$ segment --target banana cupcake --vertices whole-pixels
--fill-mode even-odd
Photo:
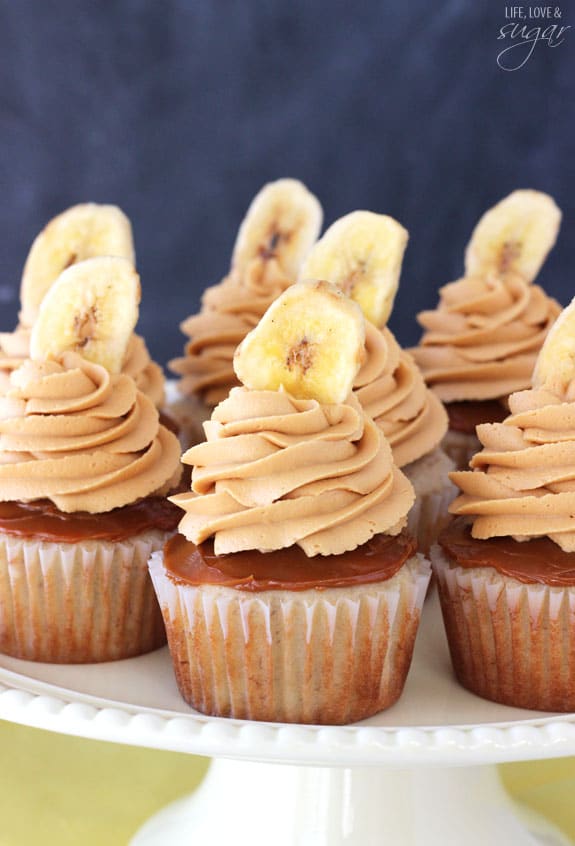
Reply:
[[[484,215],[476,226],[465,254],[465,277],[440,288],[440,300],[436,310],[422,312],[417,318],[425,331],[418,347],[410,350],[421,370],[428,385],[445,404],[449,417],[449,431],[443,443],[445,450],[460,468],[465,468],[471,456],[480,447],[475,432],[476,425],[489,422],[500,422],[506,417],[508,394],[529,387],[535,360],[548,331],[560,312],[560,305],[533,282],[556,239],[562,215],[550,196],[533,190],[518,190],[509,195]]]
[[[180,474],[178,439],[159,423],[159,413],[150,399],[138,389],[133,379],[120,371],[138,314],[139,280],[131,262],[121,258],[95,258],[78,263],[63,272],[42,300],[31,334],[30,357],[11,373],[7,388],[0,395],[0,651],[24,659],[60,663],[98,662],[130,657],[161,646],[165,641],[162,619],[148,575],[147,557],[160,548],[178,524],[178,510],[163,498],[177,484]]]
[[[230,389],[239,384],[233,369],[233,357],[236,347],[250,330],[254,328],[270,304],[296,279],[302,261],[319,235],[322,221],[322,210],[318,201],[301,182],[291,179],[281,179],[265,186],[254,198],[239,229],[228,275],[218,284],[207,289],[204,293],[200,312],[186,319],[181,325],[182,332],[189,337],[184,356],[170,361],[169,368],[179,377],[178,390],[180,398],[169,407],[190,443],[203,439],[202,422],[208,419],[213,408],[228,395]]]
[[[13,332],[0,332],[0,391],[8,388],[11,372],[19,367],[29,356],[31,331],[45,295],[64,269],[89,258],[111,256],[125,258],[135,265],[135,255],[131,224],[126,215],[117,206],[86,203],[71,207],[51,220],[33,242],[24,266],[20,292],[21,306],[18,325]],[[143,338],[133,333],[129,341],[121,371],[134,378],[139,389],[147,395],[159,409],[164,403],[165,380],[161,367],[151,359]]]
[[[193,467],[191,492],[170,498],[184,510],[178,534],[151,558],[150,569],[164,617],[178,685],[185,700],[200,712],[245,719],[341,725],[362,719],[393,704],[401,693],[410,662],[430,567],[403,528],[415,495],[409,482],[393,462],[391,451],[379,428],[362,409],[351,389],[364,351],[364,322],[359,307],[326,281],[293,285],[270,307],[257,328],[248,334],[235,353],[234,364],[243,387],[233,388],[205,425],[207,441],[191,448],[182,459]]]
[[[471,470],[451,474],[462,492],[450,508],[457,518],[440,536],[440,544],[432,554],[454,669],[461,684],[485,698],[517,707],[549,711],[575,711],[575,367],[573,361],[573,338],[575,334],[575,300],[552,327],[538,358],[531,389],[510,394],[510,415],[502,422],[477,426],[482,449],[470,460]]]
[[[403,257],[408,238],[408,232],[391,217],[366,211],[355,211],[337,221],[329,228],[311,251],[302,268],[302,278],[323,278],[335,284],[359,304],[366,318],[366,358],[354,382],[355,393],[365,411],[373,418],[390,444],[394,460],[414,486],[416,500],[408,516],[408,531],[418,539],[419,549],[426,554],[447,519],[447,507],[456,492],[447,475],[455,466],[440,446],[448,427],[447,415],[439,398],[426,387],[424,379],[412,357],[402,349],[386,325],[398,287]]]

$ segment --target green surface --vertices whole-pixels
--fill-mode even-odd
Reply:
[[[171,801],[192,791],[204,775],[209,761],[205,758],[81,739],[0,722],[0,846],[88,846],[125,846],[142,823],[156,811]],[[505,784],[514,796],[559,825],[575,840],[575,758],[509,765],[501,768]]]
[[[87,740],[0,722],[1,767],[0,772],[0,846],[79,846],[125,846],[133,834],[148,817],[174,799],[192,791],[200,781],[208,767],[208,760],[193,756]]]

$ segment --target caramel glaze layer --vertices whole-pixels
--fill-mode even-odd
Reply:
[[[547,537],[533,539],[523,542],[516,541],[509,537],[502,537],[486,539],[474,539],[470,533],[471,525],[465,517],[457,517],[441,532],[439,542],[449,560],[454,564],[465,568],[484,567],[492,567],[502,574],[528,584],[541,584],[560,587],[575,586],[575,553],[567,553]]]
[[[164,565],[170,578],[176,583],[197,586],[202,584],[219,585],[245,591],[258,592],[270,590],[285,590],[298,591],[374,583],[389,580],[416,551],[417,543],[409,536],[403,533],[396,536],[378,535],[354,550],[337,555],[309,557],[297,546],[265,553],[250,550],[217,556],[213,550],[213,542],[209,540],[197,546],[179,534],[169,539],[164,548]]]
[[[505,406],[497,400],[486,400],[484,401],[465,401],[446,403],[445,407],[449,418],[449,430],[475,435],[476,426],[483,423],[501,422],[507,417],[509,413]]]
[[[89,539],[111,541],[121,541],[150,530],[175,531],[181,516],[181,510],[163,497],[150,496],[135,503],[106,512],[94,514],[86,512],[63,513],[50,500],[36,500],[28,503],[12,502],[0,502],[0,532],[7,534],[54,542],[71,543]]]

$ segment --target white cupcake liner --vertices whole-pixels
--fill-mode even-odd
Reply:
[[[448,473],[455,469],[453,461],[438,447],[429,454],[405,466],[402,470],[414,487],[416,499],[408,515],[407,530],[418,541],[418,549],[427,555],[430,548],[449,519],[448,506],[457,494],[457,487],[449,480]]]
[[[490,567],[464,568],[449,562],[440,547],[436,546],[431,552],[454,670],[460,683],[473,692],[487,699],[516,707],[547,711],[575,711],[575,587],[555,587],[538,584],[527,584],[505,575]]]
[[[90,540],[74,543],[56,543],[0,534],[0,652],[20,658],[51,663],[82,663],[115,660],[151,651],[166,642],[162,618],[148,573],[147,562],[150,555],[161,547],[171,533],[152,530],[120,542]]]
[[[243,719],[324,724],[342,724],[357,721],[390,706],[400,696],[410,663],[421,610],[430,575],[429,562],[420,555],[411,558],[388,582],[322,590],[246,592],[222,586],[204,584],[198,587],[174,583],[164,569],[162,552],[154,554],[150,562],[150,571],[164,618],[178,686],[184,699],[199,712]]]
[[[441,447],[446,454],[454,463],[457,470],[464,470],[468,469],[469,462],[473,455],[481,449],[481,443],[475,434],[467,433],[449,429],[446,433],[441,443]]]

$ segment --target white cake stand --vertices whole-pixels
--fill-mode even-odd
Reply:
[[[552,715],[509,708],[484,701],[459,688],[452,675],[436,597],[426,603],[412,668],[403,696],[393,708],[359,724],[340,728],[247,722],[201,716],[187,707],[177,692],[167,648],[136,659],[100,665],[64,666],[31,663],[0,656],[0,718],[67,734],[216,757],[204,782],[193,796],[173,804],[150,820],[132,840],[132,846],[170,846],[232,843],[237,846],[366,846],[389,844],[396,846],[524,846],[568,844],[567,840],[540,819],[520,814],[500,785],[495,763],[575,755],[575,714]]]

